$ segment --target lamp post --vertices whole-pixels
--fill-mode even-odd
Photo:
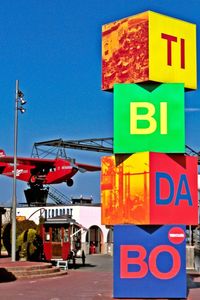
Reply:
[[[16,260],[16,209],[17,205],[16,188],[16,183],[17,163],[17,152],[18,132],[18,112],[20,109],[21,113],[25,113],[25,109],[23,107],[23,106],[26,102],[24,98],[23,99],[24,95],[19,89],[19,80],[16,80],[16,86],[15,103],[15,107],[14,126],[14,156],[13,183],[13,187],[12,206],[12,240],[11,255],[11,259],[14,263]]]

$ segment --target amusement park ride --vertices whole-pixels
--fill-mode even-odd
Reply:
[[[66,182],[68,186],[73,186],[73,181],[72,177],[78,172],[83,173],[87,171],[100,171],[102,167],[79,163],[73,158],[67,157],[65,149],[67,148],[79,150],[91,151],[98,152],[113,153],[113,138],[96,138],[94,139],[70,140],[65,141],[61,139],[51,140],[42,142],[38,142],[34,144],[31,157],[30,158],[20,157],[17,158],[17,167],[16,178],[26,182],[30,188],[24,192],[28,203],[33,205],[39,202],[44,205],[44,200],[40,201],[45,197],[47,198],[47,193],[58,204],[63,204],[63,201],[56,199],[53,195],[49,185]],[[10,177],[13,177],[13,156],[7,156],[3,150],[0,150],[0,174]],[[200,165],[200,158],[198,153],[188,146],[186,146],[186,154],[196,156],[198,157],[198,162]],[[54,194],[59,192],[51,186],[52,191],[54,189]],[[52,156],[55,158],[47,158],[47,156]]]
[[[43,188],[43,185],[48,184],[56,184],[64,182],[69,186],[73,186],[73,181],[72,177],[79,171],[83,173],[87,171],[100,171],[101,167],[84,164],[78,163],[73,159],[67,158],[65,159],[61,158],[49,159],[37,158],[33,158],[17,157],[17,172],[16,176],[18,180],[26,181],[32,190],[37,187]],[[14,177],[13,167],[14,157],[10,156],[6,156],[4,151],[0,149],[0,162],[1,174],[10,177]]]
[[[112,152],[112,147],[103,146],[106,142],[109,143],[110,138],[105,139],[98,139],[76,140],[64,141],[61,139],[35,143],[33,147],[32,157],[17,157],[17,162],[16,179],[27,182],[29,189],[24,191],[28,204],[32,204],[35,202],[43,204],[46,200],[47,194],[52,195],[52,191],[49,191],[50,186],[49,185],[61,183],[65,182],[69,187],[73,185],[73,181],[72,177],[78,172],[83,173],[87,171],[93,172],[94,171],[100,171],[102,167],[98,166],[90,165],[76,162],[75,158],[71,158],[66,155],[65,148],[71,148],[83,150],[102,152]],[[0,174],[13,178],[14,174],[14,157],[5,155],[4,150],[0,150]],[[63,204],[58,201],[57,204]],[[51,158],[47,158],[47,156],[51,156]],[[53,187],[54,191],[58,193]]]

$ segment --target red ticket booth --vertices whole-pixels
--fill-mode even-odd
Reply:
[[[73,248],[73,239],[70,237],[72,236],[74,231],[80,228],[80,225],[73,219],[70,216],[66,215],[62,215],[64,216],[60,216],[52,218],[46,219],[44,223],[41,228],[41,234],[43,241],[44,255],[46,260],[49,261],[53,259],[61,259],[65,260],[69,259],[70,252]]]

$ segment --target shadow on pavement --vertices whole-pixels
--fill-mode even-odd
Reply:
[[[89,268],[94,268],[97,266],[92,264],[86,263],[84,265],[81,263],[76,263],[75,266],[72,264],[70,264],[68,265],[69,269],[78,269],[82,268],[80,269]]]
[[[0,283],[5,282],[15,281],[16,279],[16,277],[10,272],[9,272],[4,268],[0,268]]]

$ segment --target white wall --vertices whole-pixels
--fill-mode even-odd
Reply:
[[[86,228],[89,229],[90,227],[95,225],[101,228],[103,235],[103,242],[105,243],[107,240],[107,236],[108,230],[105,225],[101,225],[101,207],[95,206],[85,206],[79,205],[81,206],[75,205],[70,206],[66,205],[68,206],[57,206],[35,207],[27,207],[17,208],[17,212],[16,215],[19,216],[25,216],[27,220],[28,219],[32,220],[37,224],[39,223],[39,219],[40,215],[45,218],[45,209],[47,212],[47,217],[52,217],[53,214],[55,218],[57,211],[58,217],[63,210],[65,210],[65,215],[68,211],[68,213],[72,213],[72,218],[76,220],[76,222],[77,222]],[[54,210],[54,212],[52,215],[52,213]]]

